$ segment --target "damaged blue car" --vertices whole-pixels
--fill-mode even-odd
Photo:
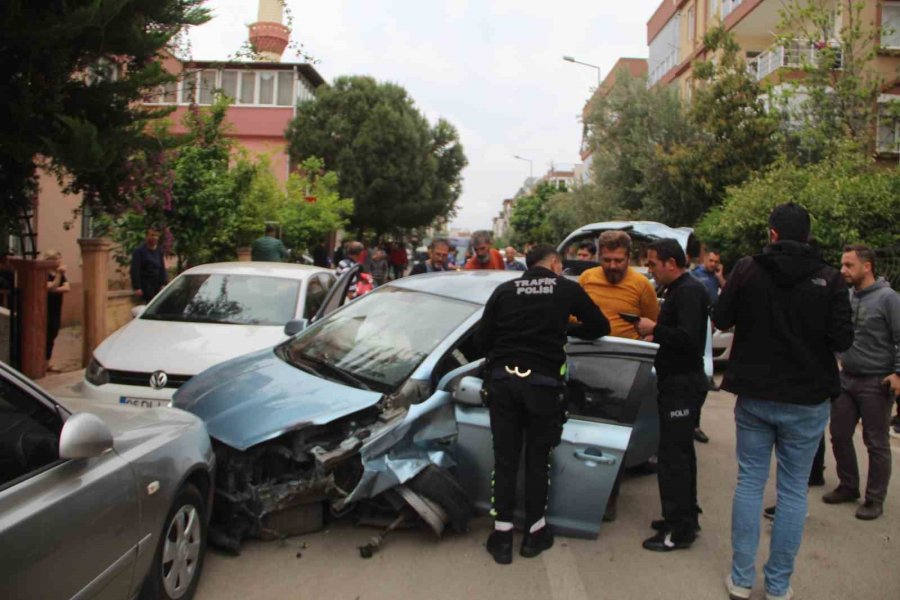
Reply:
[[[210,543],[236,551],[244,538],[270,538],[316,530],[328,515],[380,515],[388,530],[419,519],[439,534],[447,527],[463,532],[473,513],[489,511],[493,462],[488,410],[481,404],[479,372],[484,358],[472,340],[484,305],[497,285],[518,275],[512,272],[483,271],[430,274],[396,280],[343,306],[352,271],[333,286],[313,324],[287,324],[302,330],[282,344],[217,365],[191,379],[175,394],[173,405],[202,417],[212,438],[218,463],[215,510],[210,529]],[[554,451],[549,521],[560,534],[582,537],[597,536],[607,500],[620,468],[645,462],[657,448],[656,382],[653,367],[656,344],[608,337],[592,342],[571,340],[567,348],[569,371],[566,392],[569,413],[560,444]],[[381,539],[377,537],[362,553],[371,553]]]

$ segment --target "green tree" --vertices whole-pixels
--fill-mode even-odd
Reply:
[[[699,83],[693,96],[688,116],[696,134],[691,138],[675,143],[665,158],[666,168],[657,173],[660,178],[668,180],[672,193],[660,199],[660,213],[667,225],[691,225],[711,207],[721,204],[729,186],[739,185],[775,159],[777,151],[774,141],[778,122],[766,111],[756,79],[748,71],[737,44],[729,33],[719,26],[707,31],[703,44],[715,55],[713,60],[695,62],[694,77]]]
[[[694,132],[676,91],[670,89],[648,88],[646,78],[633,78],[623,71],[608,95],[595,102],[585,122],[585,127],[593,153],[593,182],[607,200],[609,207],[619,214],[651,218],[663,218],[662,208],[665,202],[673,193],[667,180],[658,176],[664,169],[664,159],[670,148],[677,142],[683,143],[694,138]]]
[[[860,0],[846,0],[837,3],[824,1],[790,0],[781,8],[778,41],[788,55],[799,61],[804,75],[803,79],[774,77],[768,91],[783,120],[784,145],[791,158],[803,162],[813,162],[822,159],[843,140],[851,140],[863,152],[873,151],[879,95],[885,87],[885,78],[874,65],[880,48],[881,25],[865,21],[865,12],[871,3]]]
[[[467,163],[454,126],[442,119],[431,127],[403,88],[392,83],[379,83],[369,77],[339,77],[330,87],[319,90],[317,99],[301,103],[287,133],[291,158],[298,163],[312,156],[323,157],[326,167],[339,173],[339,195],[356,200],[351,224],[358,232],[370,227],[378,236],[384,233],[428,225],[439,217],[452,216],[461,190],[461,170]]]
[[[511,232],[510,239],[513,245],[523,245],[530,242],[543,243],[551,243],[555,241],[553,232],[550,225],[547,221],[547,209],[551,198],[558,193],[568,191],[565,185],[558,186],[545,182],[541,182],[527,194],[517,198],[510,217],[510,224]]]
[[[595,184],[575,185],[572,190],[553,194],[546,206],[546,223],[551,235],[551,241],[558,242],[574,230],[587,224],[609,220],[624,219],[629,218],[629,213],[624,209],[614,206],[608,195],[604,194]]]
[[[128,166],[134,154],[155,152],[155,141],[146,129],[148,121],[162,116],[166,109],[150,108],[140,102],[147,90],[175,79],[161,68],[160,55],[187,26],[200,24],[211,18],[203,0],[71,0],[63,3],[43,0],[6,0],[0,9],[0,141],[0,225],[13,221],[18,210],[29,205],[38,191],[38,167],[43,167],[56,174],[68,193],[83,193],[87,205],[116,211],[126,204],[122,183],[129,177]]]
[[[98,235],[111,235],[121,246],[120,262],[127,262],[129,253],[140,243],[148,226],[162,231],[164,248],[176,255],[179,271],[187,267],[216,260],[230,260],[235,257],[236,235],[241,200],[247,196],[258,171],[257,165],[245,159],[232,163],[232,143],[226,134],[225,117],[229,102],[223,96],[208,108],[190,107],[183,120],[187,133],[180,137],[168,133],[168,123],[157,123],[154,129],[156,148],[133,155],[128,163],[128,176],[123,183],[121,192],[128,206],[112,214],[101,215],[95,224]]]
[[[730,189],[726,201],[706,214],[697,226],[697,233],[700,238],[721,248],[726,264],[731,265],[742,256],[758,253],[768,240],[768,217],[772,207],[792,200],[808,209],[812,218],[812,234],[818,242],[827,260],[836,263],[839,259],[842,247],[849,243],[865,243],[876,248],[900,246],[900,170],[877,168],[872,159],[860,153],[852,142],[846,142],[822,161],[814,164],[800,165],[783,156],[769,169],[758,174],[742,186]]]
[[[339,179],[336,173],[324,171],[324,161],[315,157],[310,157],[301,164],[300,173],[292,173],[288,180],[285,201],[278,213],[279,219],[283,226],[283,241],[291,249],[310,248],[323,239],[328,233],[344,228],[353,212],[354,200],[340,197],[339,188]]]

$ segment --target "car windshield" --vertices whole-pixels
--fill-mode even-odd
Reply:
[[[155,299],[141,316],[142,319],[229,324],[256,325],[283,325],[295,316],[300,282],[293,279],[248,275],[212,274],[188,274],[180,276]]]
[[[286,342],[279,353],[283,359],[300,367],[315,369],[317,365],[331,371],[339,371],[349,379],[355,379],[380,391],[387,392],[394,390],[408,378],[419,364],[455,329],[466,319],[481,307],[477,304],[391,286],[386,286],[353,302],[343,309],[327,317],[317,326]]]

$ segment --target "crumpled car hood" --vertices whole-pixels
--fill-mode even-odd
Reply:
[[[173,405],[197,415],[205,422],[210,436],[238,450],[243,450],[305,426],[325,424],[375,405],[383,397],[380,393],[354,388],[307,373],[281,360],[271,348],[230,360],[208,369],[182,386],[174,396]]]

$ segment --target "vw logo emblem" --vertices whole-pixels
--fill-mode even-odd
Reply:
[[[166,373],[162,370],[158,370],[151,374],[149,382],[152,389],[159,390],[165,388],[168,382],[168,377]]]

